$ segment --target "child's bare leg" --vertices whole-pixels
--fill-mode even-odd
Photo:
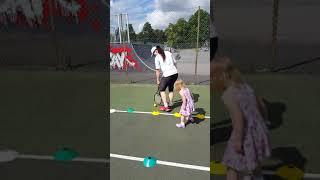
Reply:
[[[238,172],[233,169],[229,168],[228,167],[226,178],[226,180],[240,180],[239,177],[239,176]]]
[[[181,115],[180,122],[181,123],[175,125],[179,128],[185,128],[185,116]]]
[[[181,114],[181,119],[180,117],[181,122],[179,123],[184,124],[185,124],[185,119],[186,117],[182,115]]]

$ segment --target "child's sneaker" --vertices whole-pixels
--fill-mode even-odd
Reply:
[[[181,128],[185,128],[185,124],[181,123],[177,124],[176,123],[176,127]]]

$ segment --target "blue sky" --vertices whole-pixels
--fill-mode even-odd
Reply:
[[[210,4],[210,0],[110,0],[111,22],[111,28],[116,25],[116,19],[115,15],[121,13],[128,13],[129,17],[129,23],[132,24],[136,32],[140,32],[145,22],[149,21],[154,29],[163,29],[167,27],[169,23],[174,23],[180,18],[187,18],[191,15],[196,11],[198,6],[201,6],[201,8],[207,10],[209,13]]]

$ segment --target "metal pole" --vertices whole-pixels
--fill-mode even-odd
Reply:
[[[275,68],[276,68],[276,64],[277,50],[277,34],[278,18],[279,4],[279,0],[273,0],[273,9],[272,26],[272,69]]]
[[[199,46],[199,39],[200,23],[200,5],[198,8],[198,19],[197,34],[197,39],[196,50],[196,54],[195,69],[195,76],[197,82],[197,64],[198,60]]]
[[[121,33],[120,20],[120,13],[118,16],[118,25],[119,33],[120,43],[122,43],[122,37]]]
[[[49,6],[50,20],[50,24],[52,37],[53,45],[55,50],[56,56],[56,62],[57,60],[56,68],[59,68],[61,64],[59,56],[58,44],[57,42],[55,28],[54,22],[53,7],[53,0],[49,0]]]
[[[128,43],[130,43],[130,36],[129,31],[130,33],[129,28],[129,26],[128,13],[126,13],[126,17],[127,29]]]
[[[113,24],[114,23],[116,22],[113,21],[111,22],[111,19],[110,20],[110,27],[111,27],[113,27],[114,26],[114,28],[112,29],[114,32],[114,38],[113,42],[116,43],[117,43],[118,37],[117,33],[117,29],[118,29],[116,25],[114,25]],[[112,15],[116,18],[117,18],[118,15]],[[112,22],[112,25],[112,26],[111,25],[111,24]],[[110,32],[111,34],[111,29]]]

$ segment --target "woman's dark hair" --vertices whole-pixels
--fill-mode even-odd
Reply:
[[[163,60],[164,62],[166,58],[164,51],[160,46],[156,46],[156,49],[161,56],[162,56]]]

